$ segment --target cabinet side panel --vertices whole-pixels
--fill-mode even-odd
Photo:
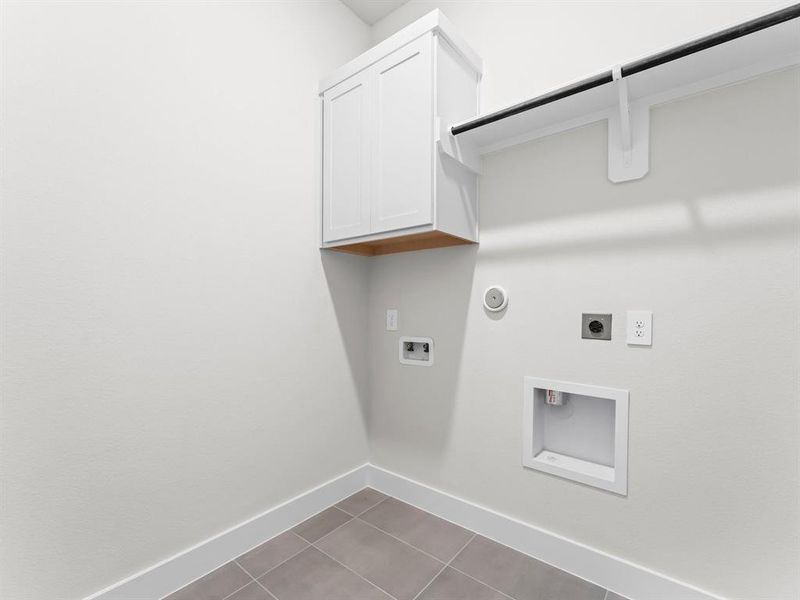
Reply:
[[[478,239],[478,193],[477,176],[441,152],[435,151],[434,166],[436,173],[436,217],[437,229],[456,236],[475,241]],[[446,126],[476,116],[478,111],[478,75],[459,56],[445,40],[438,36],[435,47],[437,54],[437,115]]]

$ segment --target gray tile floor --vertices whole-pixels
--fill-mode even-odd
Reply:
[[[613,593],[374,490],[367,488],[261,545],[169,596],[165,600],[597,600],[625,600]]]

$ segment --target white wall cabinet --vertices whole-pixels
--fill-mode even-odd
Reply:
[[[370,233],[369,171],[371,126],[369,117],[371,109],[368,73],[362,72],[334,87],[325,93],[324,110],[324,161],[325,229],[326,239],[343,239]]]
[[[433,139],[432,40],[427,34],[378,62],[374,68],[373,111],[374,159],[372,171],[373,190],[372,197],[373,214],[372,233],[390,231],[432,223],[432,203],[431,192]]]
[[[478,242],[477,160],[460,155],[448,128],[454,123],[475,116],[478,110],[478,88],[481,72],[481,60],[461,41],[438,10],[433,12],[354,60],[323,81],[320,87],[323,103],[323,169],[322,248],[371,255]]]

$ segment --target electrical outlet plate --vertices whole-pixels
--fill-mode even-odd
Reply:
[[[387,309],[386,314],[386,331],[397,331],[398,327],[398,309]]]
[[[612,314],[600,313],[583,313],[582,318],[581,337],[584,339],[611,340],[612,328]]]
[[[626,340],[628,345],[647,346],[652,346],[652,311],[640,310],[627,311],[626,328]]]

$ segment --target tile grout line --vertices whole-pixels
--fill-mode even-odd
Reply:
[[[269,569],[258,577],[263,577],[310,548],[313,548],[372,586],[386,594],[393,600],[397,600],[393,595],[335,558],[315,545],[353,521],[357,520],[401,543],[440,563],[445,563],[436,574],[411,600],[417,600],[448,567],[460,574],[480,584],[510,600],[515,599],[474,576],[459,569],[452,564],[456,559],[479,534],[445,519],[440,519],[472,534],[465,544],[446,563],[442,560],[385,530],[361,518],[369,511],[390,499],[397,499],[387,494],[383,494],[384,497],[356,515],[352,515],[335,504],[309,517],[311,519],[328,510],[334,508],[348,517],[346,521],[312,543],[294,530],[299,524],[281,533],[291,533],[306,544],[303,548]],[[240,557],[279,536],[274,536],[231,561],[252,580],[225,596],[220,600],[227,600],[248,586],[254,583],[261,588],[274,600],[280,600],[270,590],[238,562]],[[439,519],[435,514],[416,508],[420,511]],[[603,600],[608,600],[609,590],[606,588]]]
[[[390,497],[386,496],[378,502],[356,515],[352,515],[334,505],[328,508],[335,508],[350,518],[343,523],[314,541],[312,542],[291,530],[290,531],[312,546],[331,535],[352,521],[359,518],[362,515],[376,507],[388,499]]]
[[[444,566],[450,566],[452,569],[485,586],[507,598],[514,600],[514,598],[498,590],[487,583],[469,574],[462,571],[451,564],[460,553],[465,549],[469,542],[451,559],[451,562]],[[361,519],[358,520],[408,546],[439,562],[443,562],[441,560],[421,549],[368,522]],[[471,542],[478,534],[462,527],[462,529],[473,534],[470,540]]]
[[[526,558],[550,567],[558,571],[562,574],[572,577],[599,588],[607,592],[611,592],[601,585],[583,577],[559,567],[554,564],[545,561],[532,555],[518,550],[489,536],[481,534],[481,537],[512,551],[522,555]],[[477,581],[481,581],[473,577],[471,577]]]
[[[241,556],[234,559],[234,562],[253,579],[257,581],[257,579],[266,575],[284,564],[304,551],[312,545],[309,542],[300,536],[296,534],[294,534],[306,544],[303,548],[293,554],[279,563],[269,569],[257,577],[254,576],[241,565],[238,560]]]
[[[263,577],[309,548],[314,546],[314,542],[310,542],[299,534],[292,530],[302,523],[302,522],[254,546],[250,549],[231,560],[239,568],[252,580],[220,599],[226,600],[252,583],[256,583],[270,595],[277,600],[277,597],[268,589],[252,574],[239,563],[239,559],[253,550],[283,534],[287,533],[291,533],[307,544],[303,548],[269,569],[257,577]],[[385,496],[356,515],[353,515],[335,505],[347,499],[347,498],[320,511],[308,518],[313,518],[331,508],[336,509],[349,517],[347,521],[316,540],[317,542],[328,536],[354,519],[355,519],[387,500],[390,496],[378,492]],[[180,591],[206,576],[203,575],[173,593]],[[215,571],[210,571],[207,575]],[[221,565],[219,568],[225,565]]]
[[[390,496],[381,493],[384,497],[375,503],[364,510],[355,515],[353,515],[335,505],[333,506],[349,515],[353,518],[357,518],[369,511],[388,500]]]
[[[170,597],[183,591],[201,580],[231,563],[235,563],[252,581],[252,575],[244,569],[236,561],[236,559],[232,559],[216,568],[193,580],[182,587],[169,593],[169,594],[160,598],[160,600],[169,600]],[[250,581],[221,598],[220,600],[225,600],[251,583],[253,582]]]
[[[309,544],[313,543],[305,538],[300,534],[294,531],[299,526],[329,510],[334,509],[348,517],[348,521],[347,521],[341,525],[337,526],[336,530],[337,529],[351,520],[356,517],[354,517],[345,511],[339,508],[335,505],[332,505],[327,508],[312,516],[287,530],[293,533],[298,536]],[[326,535],[332,532],[328,532]]]
[[[255,580],[255,577],[246,569],[238,562],[238,558],[242,557],[241,556],[236,558],[231,562],[233,562],[241,569],[253,580]],[[225,600],[226,597],[221,600]]]
[[[312,547],[352,573],[361,579],[374,587],[388,596],[393,600],[397,600],[397,598],[379,586],[375,583],[369,580],[355,571],[326,552],[313,544],[311,544]]]
[[[450,568],[464,576],[488,588],[494,592],[499,594],[505,598],[507,598],[510,600],[517,600],[517,599],[497,589],[485,582],[451,565],[450,564]]]
[[[291,533],[297,537],[306,544],[306,546],[286,559],[282,561],[258,577],[262,577],[281,565],[290,560],[312,545],[311,543],[300,535],[293,531],[297,526],[308,520],[317,516],[323,512],[331,508],[335,508],[349,517],[351,521],[354,517],[345,511],[338,508],[334,504],[316,513],[307,519],[271,537],[264,541],[257,544],[248,550],[228,562],[234,563],[248,576],[256,583],[272,596],[275,597],[271,592],[258,582],[256,577],[255,577],[237,561],[241,558],[241,557],[282,535],[287,533]],[[180,591],[206,576],[204,575],[187,584],[175,592]],[[239,591],[248,585],[249,583],[224,597],[220,600],[226,600],[231,596]],[[205,575],[215,572],[213,570]],[[223,563],[218,569],[225,565]],[[166,600],[166,597],[161,600]],[[385,497],[381,502],[386,499]]]
[[[461,552],[470,544],[477,534],[473,533],[471,537],[467,541],[436,574],[414,597],[412,600],[417,600],[450,565]]]
[[[463,575],[485,586],[495,592],[511,600],[515,599],[486,583],[458,569],[451,564],[463,551],[478,534],[462,527],[460,528],[472,534],[469,540],[450,560],[440,571],[439,574],[448,566]],[[415,550],[438,562],[443,563],[440,559],[419,548],[372,524],[359,518],[355,518],[365,524]]]
[[[239,588],[238,588],[222,598],[222,600],[226,600],[234,595],[246,587],[250,585],[255,581],[249,573],[243,569],[242,569],[251,579],[252,580],[248,582],[244,585]],[[242,567],[236,563],[240,568]]]
[[[466,547],[466,544],[453,558],[446,566],[450,566],[454,570],[483,585],[489,588],[493,591],[511,600],[517,600],[513,597],[508,595],[497,589],[493,587],[489,584],[459,569],[451,564],[457,557]],[[389,532],[384,530],[379,527],[360,518],[355,517],[360,521],[387,535],[404,544],[424,554],[429,557],[438,561],[439,562],[443,562],[438,558],[404,540],[403,540]],[[473,534],[473,536],[470,541],[479,534],[449,521],[442,519],[442,520]],[[439,517],[421,509],[417,509],[436,518],[440,518]],[[553,567],[559,570],[573,576],[578,577],[557,568],[559,567]],[[503,544],[499,544],[508,548],[510,548]],[[534,560],[538,560],[532,557],[528,557]],[[581,578],[578,578],[584,581],[589,581]],[[609,590],[605,590],[607,594]],[[547,562],[543,564],[548,564]],[[391,496],[388,497],[391,498]],[[513,548],[510,549],[513,550]]]
[[[460,524],[454,521],[434,513],[425,509],[421,508],[415,504],[408,502],[396,497],[387,495],[387,500],[392,499],[402,504],[404,504],[446,523],[457,527],[465,530],[471,533],[476,533]]]
[[[251,580],[238,588],[232,591],[220,600],[226,600],[246,587],[252,584],[255,580],[250,573],[246,570],[234,559],[207,574],[208,576],[231,562],[235,563]],[[204,575],[169,595],[171,595],[181,591],[205,577]],[[170,596],[166,596],[161,600],[165,600]]]
[[[450,568],[467,577],[489,588],[495,592],[511,600],[520,600],[495,588],[488,583],[456,567],[451,565]],[[562,573],[571,576],[600,588],[605,592],[604,599],[602,600],[607,600],[606,596],[611,591],[590,581],[577,576],[556,567],[553,567]],[[522,553],[525,556],[534,560],[539,560]],[[506,547],[517,552],[519,552],[507,546]],[[549,563],[542,563],[547,565],[552,567]],[[503,543],[499,545],[505,546]]]
[[[518,600],[511,596],[495,588],[489,584],[463,571],[452,565],[456,558],[466,549],[466,545],[450,562],[449,567],[453,570],[470,579],[486,587],[505,598],[512,600]],[[475,532],[471,541],[475,539],[479,534]]]
[[[278,599],[268,588],[257,579],[265,576],[311,547],[315,547],[314,542],[310,542],[299,534],[293,531],[294,526],[284,532],[272,537],[232,560],[245,574],[251,578],[251,582],[248,583],[227,595],[221,600],[226,600],[252,583],[256,583],[260,587],[266,591],[273,598]],[[240,564],[238,559],[253,550],[285,533],[290,533],[303,541],[306,545],[298,551],[272,567],[257,577]],[[385,496],[354,516],[335,505],[335,504],[309,517],[309,519],[313,518],[330,508],[334,508],[351,518],[345,522],[315,541],[319,541],[328,536],[354,519],[363,514],[387,500],[390,496]]]
[[[433,577],[411,600],[417,600],[431,585],[444,571],[448,566],[446,563]]]
[[[318,542],[332,534],[349,523],[357,517],[353,517],[344,511],[338,510],[349,517],[349,519],[343,523],[339,525],[332,530],[322,536],[318,538],[314,541],[310,541],[303,537],[299,534],[295,534],[308,544],[312,546]]]
[[[315,549],[358,577],[377,589],[386,594],[393,600],[397,599],[375,583],[370,581],[315,545],[322,540],[375,507],[387,500],[389,496],[385,495],[382,499],[355,515],[353,515],[333,504],[330,508],[334,508],[351,518],[311,543],[305,538],[290,529],[291,532],[302,540],[307,543],[307,546],[260,576],[263,577],[286,562],[303,552],[309,548]],[[278,598],[269,589],[256,579],[254,581],[277,600]],[[245,570],[246,573],[250,574]]]
[[[468,543],[454,556],[448,564],[449,568],[474,581],[484,586],[503,597],[512,600],[516,600],[516,599],[495,588],[489,584],[457,568],[453,564],[460,554],[462,554],[469,544]],[[471,542],[480,534],[474,533],[470,541]]]
[[[269,589],[260,582],[258,580],[254,580],[255,583],[265,591],[269,596],[270,597],[275,600],[279,600],[276,595],[272,593]]]
[[[378,531],[387,535],[407,546],[433,559],[440,563],[446,562],[435,556],[392,534],[362,519],[358,518],[359,521]],[[462,528],[466,531],[474,535],[478,535],[476,533],[466,529]]]

